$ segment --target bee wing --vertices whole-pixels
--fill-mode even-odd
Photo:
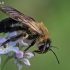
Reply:
[[[5,5],[1,5],[0,10],[6,14],[13,19],[19,22],[21,23],[19,24],[25,25],[29,27],[36,32],[40,34],[42,33],[42,32],[37,25],[32,22],[34,22],[36,21],[32,18],[23,14],[17,10],[9,6]]]

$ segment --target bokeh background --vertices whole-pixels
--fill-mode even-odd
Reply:
[[[23,67],[23,69],[21,70],[70,70],[70,0],[0,0],[1,3],[3,1],[4,3],[13,7],[25,14],[32,17],[37,21],[39,22],[43,22],[48,29],[50,33],[50,37],[52,41],[52,45],[55,46],[59,47],[60,49],[58,50],[54,48],[52,48],[57,55],[60,61],[60,64],[57,63],[56,59],[51,51],[47,52],[46,54],[38,55],[38,54],[34,57],[31,59],[30,58],[31,66],[29,67]],[[16,65],[13,65],[11,61],[13,60],[10,60],[7,65],[6,64],[5,70],[15,70],[18,69],[14,66]],[[9,16],[7,16],[3,13],[0,10],[0,21],[5,18],[7,17]],[[30,50],[37,49],[33,47],[32,47]],[[2,58],[4,58],[3,61],[4,62],[5,57]],[[3,35],[1,34],[0,34],[1,37]]]

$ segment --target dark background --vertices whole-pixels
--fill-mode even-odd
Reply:
[[[70,0],[0,0],[1,3],[2,1],[7,5],[9,5],[15,8],[25,14],[32,17],[38,22],[43,22],[48,29],[50,33],[50,37],[52,41],[52,45],[55,46],[59,47],[60,49],[58,50],[54,48],[52,48],[57,55],[60,61],[60,64],[58,64],[52,52],[50,51],[45,54],[39,55],[38,54],[34,57],[31,60],[30,58],[31,66],[29,67],[23,67],[23,69],[21,70],[70,70]],[[12,64],[12,60],[10,60],[7,65],[6,64],[5,70],[16,70],[16,69],[15,65]],[[5,18],[7,17],[9,16],[7,16],[3,13],[0,10],[0,21]],[[30,48],[32,49],[30,50],[37,49],[33,47],[34,48]],[[5,57],[2,58],[4,58],[3,61],[4,62]],[[3,34],[0,35],[1,37]]]

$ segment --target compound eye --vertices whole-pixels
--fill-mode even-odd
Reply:
[[[47,48],[49,48],[49,46],[51,45],[47,44]]]

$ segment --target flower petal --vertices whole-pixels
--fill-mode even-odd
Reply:
[[[13,36],[16,36],[17,34],[17,32],[15,31],[10,33],[4,38],[8,39]],[[14,42],[10,42],[9,41],[8,46],[15,46],[17,42],[15,41]]]
[[[6,41],[6,39],[4,38],[0,38],[0,43],[2,43]]]
[[[9,46],[15,47],[14,46],[18,43],[15,41],[13,42],[9,42],[8,45]]]
[[[19,51],[19,49],[20,48],[16,47],[9,46],[9,50],[8,48],[7,52],[11,52],[12,51],[16,53],[20,52]]]
[[[6,39],[4,38],[0,38],[0,47],[2,43],[6,41]]]
[[[13,62],[16,66],[18,70],[21,70],[23,65],[21,64],[16,60],[13,61]]]
[[[24,58],[23,62],[24,60],[24,65],[29,66],[31,65],[29,61],[29,60]]]
[[[25,54],[21,51],[20,50],[17,54],[16,52],[16,57],[19,59],[23,58],[23,54]]]
[[[6,49],[3,49],[1,46],[0,50],[0,54],[6,54],[10,52],[15,52],[15,53],[19,52],[19,48],[18,47],[14,47],[10,46]]]
[[[28,57],[28,59],[33,57],[34,55],[34,54],[30,52],[26,52],[25,54],[27,59]]]
[[[20,44],[25,45],[23,46],[28,46],[28,43],[24,42],[23,39],[19,39],[17,42]]]
[[[15,31],[10,33],[4,38],[8,39],[13,36],[16,36],[17,34],[17,32]]]
[[[4,49],[0,48],[0,54],[7,54],[8,53],[7,50],[2,50]]]

